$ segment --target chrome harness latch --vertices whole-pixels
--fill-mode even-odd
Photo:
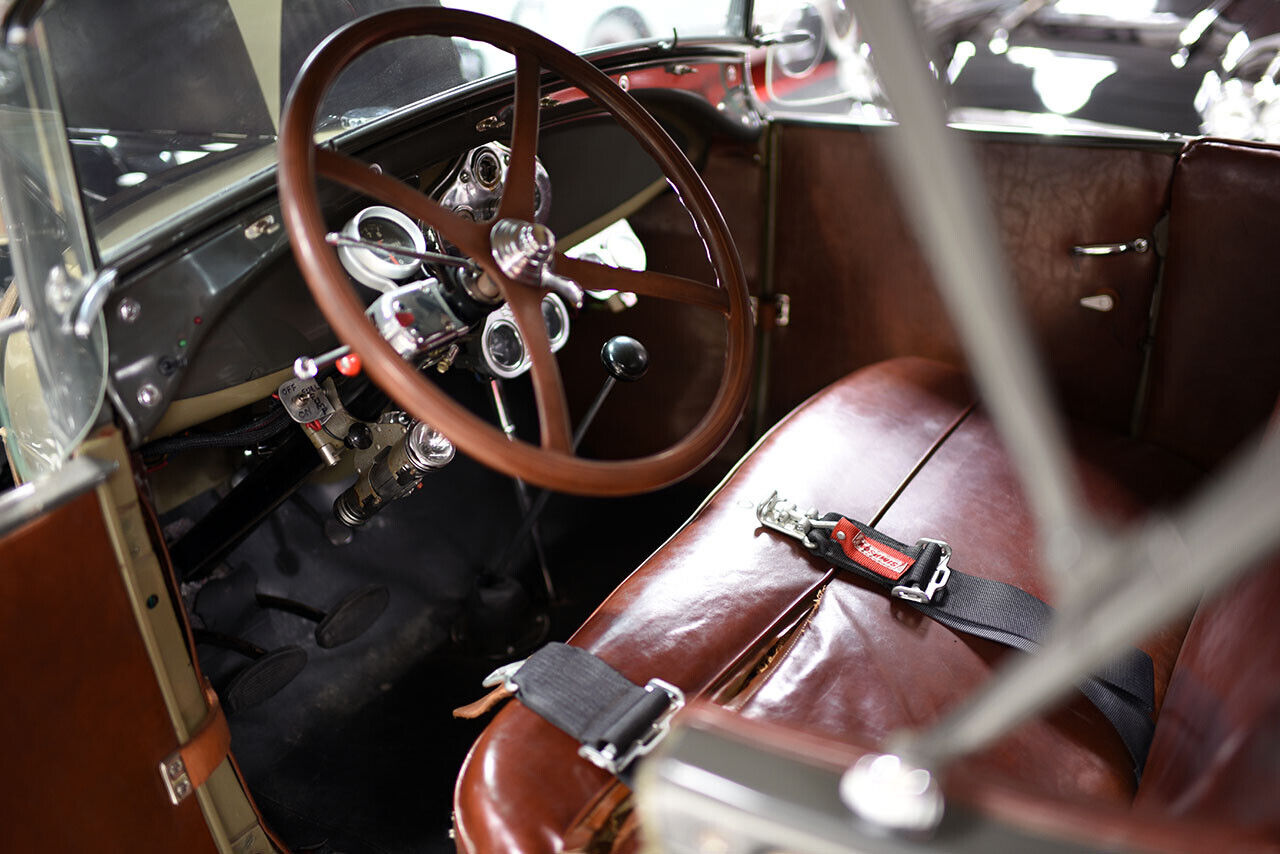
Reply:
[[[815,544],[808,535],[814,529],[832,530],[836,527],[838,521],[826,521],[819,518],[816,509],[811,508],[801,513],[795,503],[781,498],[776,490],[769,497],[757,507],[757,519],[764,526],[797,539],[811,549]]]

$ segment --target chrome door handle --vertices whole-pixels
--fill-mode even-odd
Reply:
[[[1072,256],[1108,256],[1132,253],[1146,253],[1151,248],[1148,239],[1140,237],[1128,242],[1118,243],[1092,244],[1078,245],[1072,247],[1071,252]]]

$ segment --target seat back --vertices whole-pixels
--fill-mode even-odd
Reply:
[[[1221,597],[1198,608],[1178,658],[1161,709],[1145,773],[1136,795],[1135,808],[1172,816],[1218,821],[1280,841],[1280,672],[1280,632],[1275,631],[1275,615],[1280,607],[1280,560],[1273,561],[1266,569],[1242,580]]]
[[[1150,367],[1149,391],[1142,436],[1205,466],[1215,464],[1265,424],[1280,392],[1280,335],[1276,334],[1276,316],[1280,309],[1280,244],[1275,235],[1275,217],[1280,201],[1280,148],[1270,145],[1202,139],[1188,146],[1175,166],[1169,215],[1169,249],[1163,274]]]

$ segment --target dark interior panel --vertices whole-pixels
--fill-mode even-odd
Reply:
[[[1142,366],[1142,346],[1159,260],[1154,252],[1097,258],[1074,258],[1069,250],[1076,244],[1121,242],[1151,236],[1165,206],[1175,154],[1171,151],[991,140],[976,145],[1019,296],[1064,402],[1074,417],[1119,429],[1127,428]],[[818,389],[858,367],[897,355],[921,355],[961,364],[963,356],[917,242],[907,226],[877,145],[879,132],[860,128],[783,125],[779,130],[775,289],[791,296],[791,323],[774,333],[768,418],[771,423]],[[1105,294],[1113,297],[1115,309],[1104,313],[1080,306],[1081,298]]]
[[[560,360],[575,417],[585,410],[604,377],[598,356],[601,345],[612,335],[625,334],[639,339],[650,352],[650,370],[641,382],[614,390],[615,399],[601,410],[582,448],[585,454],[607,458],[627,457],[662,451],[688,432],[707,411],[718,386],[726,337],[724,320],[718,313],[642,297],[637,307],[615,314],[603,310],[580,315]],[[763,171],[755,144],[721,140],[711,145],[701,175],[721,209],[741,255],[748,286],[753,295],[759,292],[760,268],[758,247],[762,224]],[[706,251],[687,212],[673,193],[667,190],[627,219],[646,249],[649,269],[673,273],[707,283],[714,282]],[[704,475],[713,482],[747,449],[750,439],[744,422]]]
[[[1274,273],[1280,260],[1274,229],[1274,203],[1280,188],[1280,152],[1271,146],[1208,140],[1189,145],[1175,172],[1170,217],[1170,252],[1165,271],[1151,370],[1151,392],[1144,435],[1205,465],[1218,461],[1259,430],[1272,413],[1280,393],[1280,340],[1275,333],[1280,296]]]

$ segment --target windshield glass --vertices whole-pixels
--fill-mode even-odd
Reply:
[[[116,0],[109,4],[87,0],[58,0],[42,11],[72,152],[99,255],[108,262],[157,227],[206,200],[273,166],[280,114],[291,84],[308,54],[328,34],[349,21],[389,8],[425,4],[402,0]],[[372,50],[344,72],[323,106],[316,133],[327,138],[471,81],[511,70],[514,59],[498,47],[456,39],[424,37],[397,41]],[[677,34],[682,38],[728,35],[734,0],[692,3],[663,0],[448,0],[430,3],[493,15],[520,23],[576,51]]]

